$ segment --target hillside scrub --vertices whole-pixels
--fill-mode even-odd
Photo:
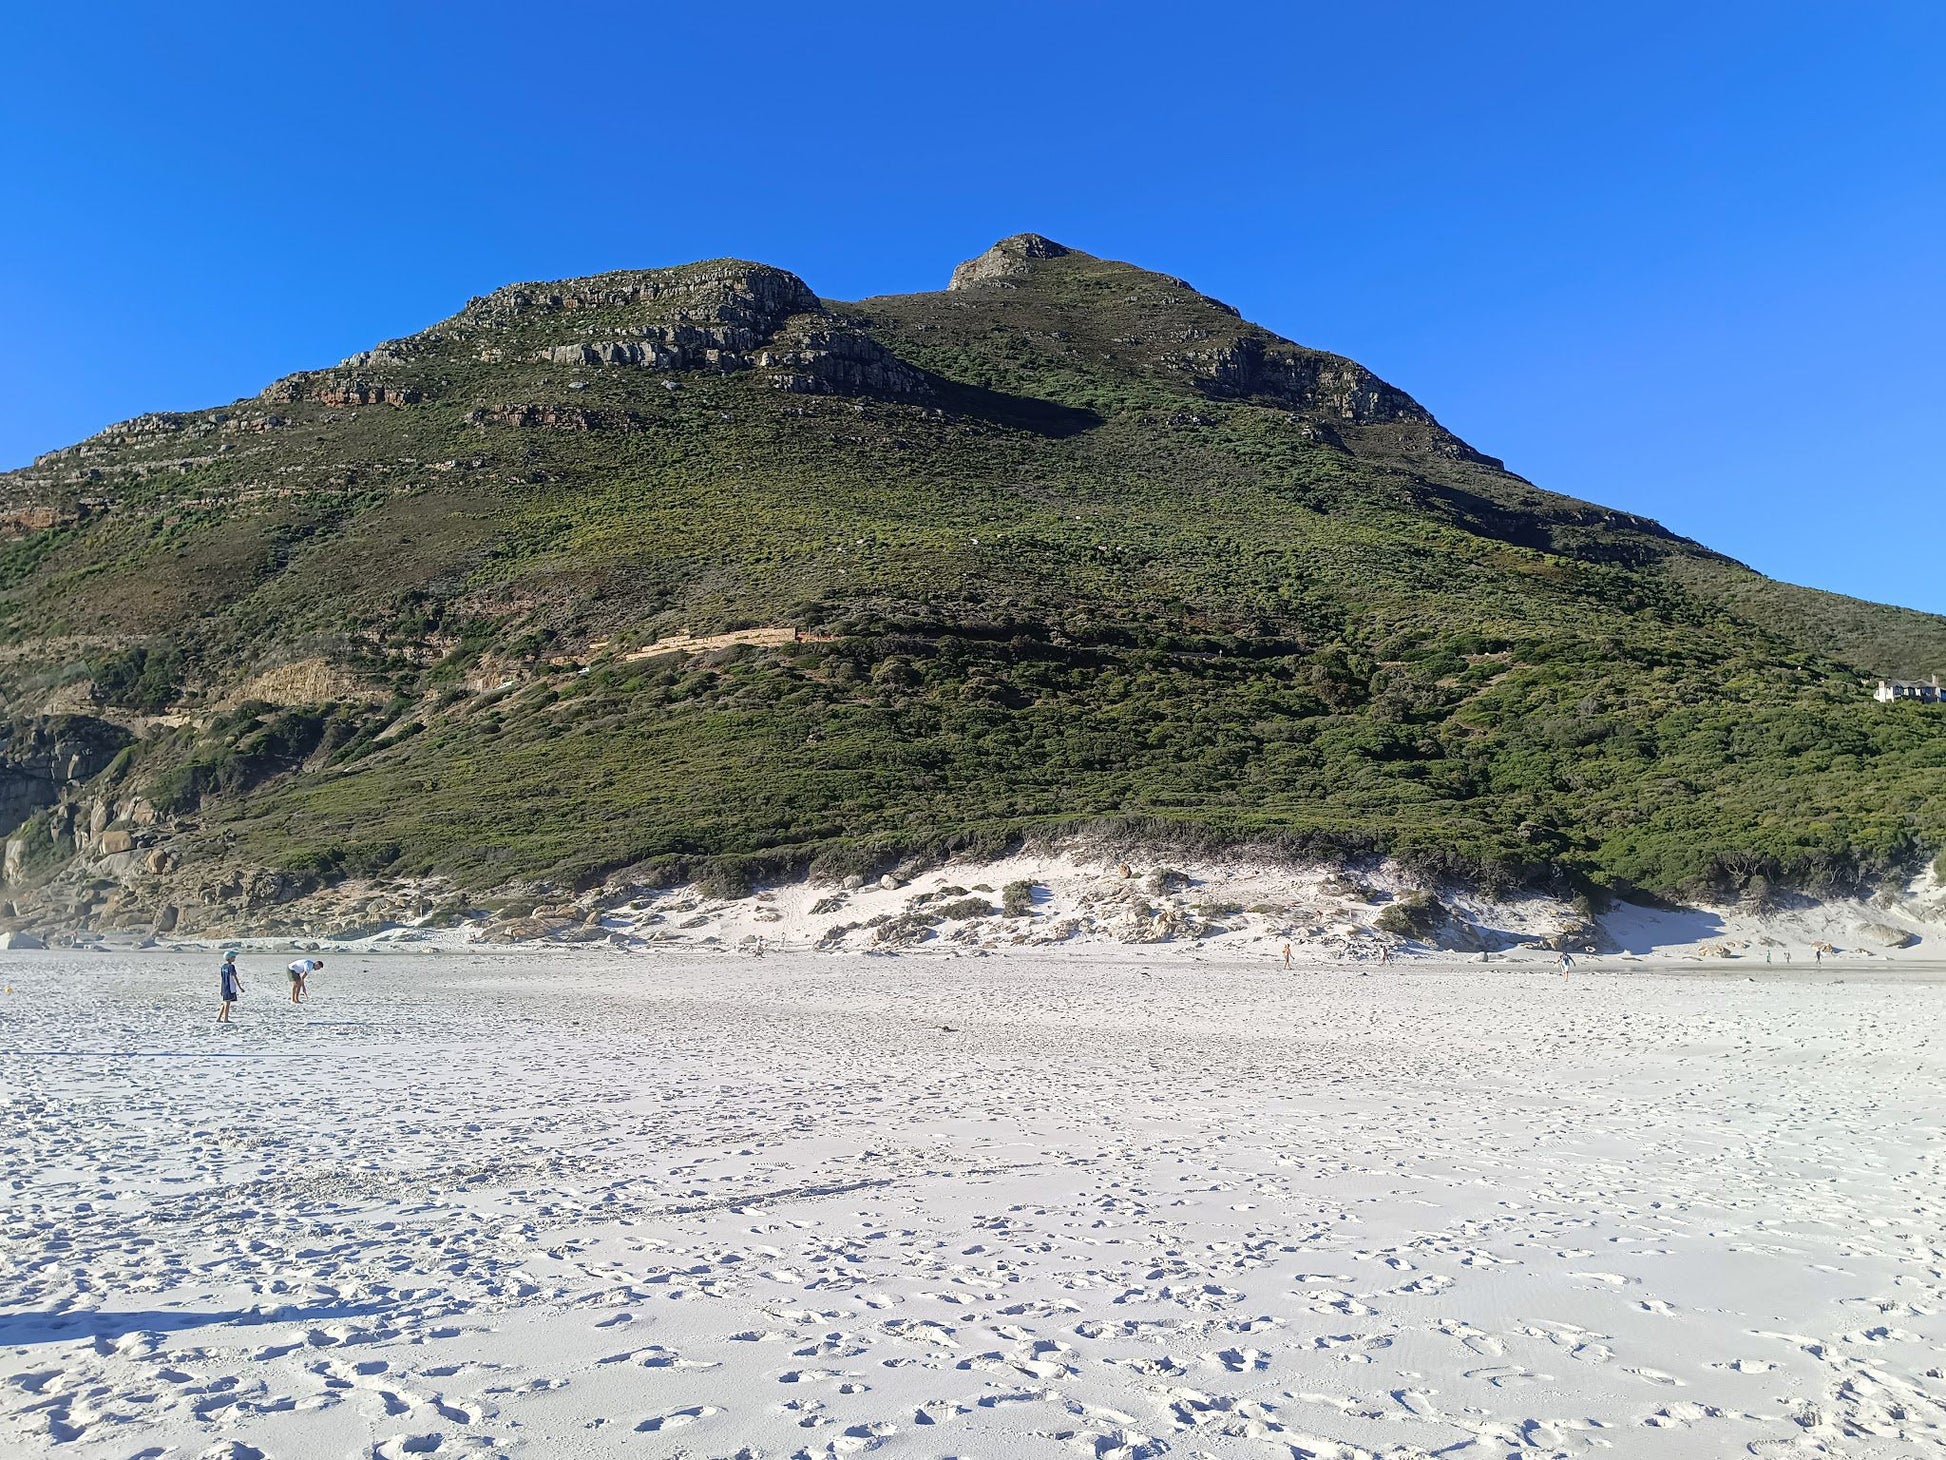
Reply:
[[[180,822],[186,858],[442,875],[475,892],[542,877],[572,885],[632,866],[703,877],[719,897],[801,872],[832,884],[949,854],[997,854],[1027,837],[1117,829],[1149,847],[1269,847],[1294,857],[1390,855],[1427,881],[1768,898],[1781,889],[1848,890],[1922,866],[1946,847],[1946,711],[1871,702],[1860,677],[1946,668],[1946,621],[1774,584],[1649,521],[1541,491],[1451,436],[1412,399],[1345,360],[1279,340],[1173,279],[1066,250],[1016,259],[1000,245],[997,284],[824,306],[782,271],[726,262],[505,290],[356,364],[294,376],[225,409],[139,418],[0,480],[0,506],[46,506],[53,525],[0,547],[0,695],[25,714],[85,661],[102,713],[185,717],[146,735],[115,774]],[[315,659],[357,693],[329,704],[224,707],[265,667]],[[677,327],[716,332],[713,362],[672,345]],[[736,631],[763,639],[657,652],[657,644]]]

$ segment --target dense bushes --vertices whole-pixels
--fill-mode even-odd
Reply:
[[[184,663],[181,653],[173,644],[136,644],[89,663],[88,668],[94,687],[94,694],[101,703],[149,714],[160,713],[179,699]]]

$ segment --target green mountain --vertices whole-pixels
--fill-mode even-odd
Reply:
[[[782,269],[731,260],[500,289],[439,324],[217,410],[141,416],[0,478],[0,820],[15,918],[137,923],[168,905],[271,904],[348,875],[441,873],[474,892],[539,878],[572,884],[634,863],[732,885],[791,869],[862,870],[897,853],[1001,847],[1022,834],[1104,824],[1167,842],[1249,842],[1309,853],[1389,851],[1433,874],[1728,894],[1753,882],[1855,886],[1946,846],[1946,708],[1874,704],[1864,678],[1946,671],[1946,620],[1775,583],[1646,519],[1542,491],[1450,434],[1416,401],[1347,359],[1284,341],[1180,281],[1022,234],[957,268],[947,291],[830,304]]]

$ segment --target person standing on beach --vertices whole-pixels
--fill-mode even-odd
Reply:
[[[1287,942],[1282,947],[1282,957],[1283,963],[1286,969],[1292,968],[1293,954],[1291,943]]]
[[[231,1022],[232,1006],[241,993],[240,977],[236,965],[236,953],[227,951],[219,968],[219,984],[220,1010],[216,1022],[225,1023]]]
[[[300,1003],[306,990],[308,975],[324,967],[324,960],[307,958],[295,961],[288,966],[288,971],[291,989],[291,1003]]]
[[[1574,966],[1574,960],[1566,950],[1561,950],[1559,958],[1559,967],[1564,979],[1568,978],[1570,972]]]

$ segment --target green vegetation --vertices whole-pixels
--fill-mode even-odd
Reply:
[[[919,397],[850,380],[807,394],[745,344],[725,372],[537,359],[572,342],[640,341],[702,298],[725,319],[750,317],[766,274],[718,299],[719,266],[532,288],[608,297],[637,281],[663,293],[567,310],[500,295],[375,356],[223,411],[144,419],[0,480],[0,506],[108,503],[0,550],[0,693],[21,708],[83,656],[101,705],[194,721],[146,741],[121,773],[169,813],[196,812],[206,852],[319,873],[444,871],[479,890],[546,873],[571,882],[639,863],[731,893],[787,866],[869,876],[911,851],[1000,851],[1032,831],[1104,827],[1188,848],[1245,840],[1306,852],[1390,850],[1432,874],[1683,891],[1853,886],[1946,847],[1946,712],[1871,703],[1860,676],[1946,670],[1946,621],[1773,584],[1648,522],[1540,491],[1452,439],[1411,402],[1346,362],[1277,341],[1171,279],[1069,253],[1025,264],[1006,284],[839,306],[830,321],[931,375]],[[358,690],[323,705],[222,707],[263,671],[315,661]],[[803,637],[631,658],[661,638],[798,628]],[[737,326],[760,338],[800,339],[801,316]],[[409,404],[347,404],[357,383],[412,397]]]
[[[175,702],[181,691],[182,658],[172,645],[136,644],[116,651],[88,666],[97,696],[106,704],[152,714],[160,712]]]
[[[1430,893],[1422,890],[1407,893],[1381,910],[1374,923],[1378,930],[1395,937],[1423,941],[1431,938],[1446,915],[1446,908]]]

